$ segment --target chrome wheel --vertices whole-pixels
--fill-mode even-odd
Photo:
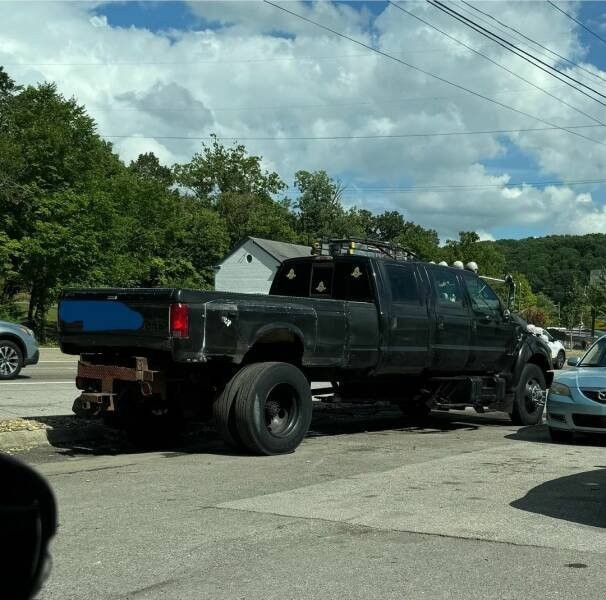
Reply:
[[[20,357],[16,349],[11,345],[0,345],[0,375],[8,378],[15,375],[18,371],[20,366]]]
[[[545,392],[542,388],[538,380],[534,378],[529,378],[525,387],[525,403],[529,412],[532,413],[538,409],[542,408],[545,403]]]

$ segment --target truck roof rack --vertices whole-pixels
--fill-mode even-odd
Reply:
[[[400,261],[417,260],[416,254],[407,248],[388,242],[358,238],[322,238],[314,243],[312,247],[312,255],[319,256],[329,256],[354,255],[388,259]]]

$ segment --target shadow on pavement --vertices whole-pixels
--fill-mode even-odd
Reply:
[[[53,427],[48,433],[49,442],[64,456],[74,456],[90,454],[99,455],[111,455],[157,451],[166,451],[167,455],[183,453],[204,453],[234,455],[247,454],[230,448],[217,436],[210,423],[188,425],[186,431],[175,439],[143,447],[130,441],[122,430],[103,426],[100,421],[71,417],[43,417],[35,419]],[[407,420],[396,407],[381,405],[353,405],[319,404],[314,406],[314,416],[307,438],[314,438],[372,432],[383,432],[387,435],[394,431],[426,435],[445,434],[456,431],[475,431],[481,426],[499,427],[510,423],[506,417],[458,412],[434,412],[421,423]],[[73,429],[82,429],[82,435],[69,432]]]
[[[536,426],[530,426],[522,427],[515,433],[505,436],[507,439],[540,443],[555,444],[551,441],[548,430],[547,425],[538,425]],[[573,441],[566,444],[556,444],[560,446],[576,445],[581,446],[597,446],[606,447],[606,434],[592,434],[576,433]]]
[[[598,469],[558,478],[544,483],[531,489],[524,497],[510,503],[512,507],[521,510],[594,527],[606,528],[606,468],[601,466]]]

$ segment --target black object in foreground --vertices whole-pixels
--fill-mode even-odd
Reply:
[[[2,584],[2,597],[13,600],[26,600],[32,598],[39,589],[49,571],[50,561],[48,550],[49,542],[55,534],[57,526],[56,503],[51,489],[45,480],[30,467],[10,456],[0,453],[0,531],[2,531],[0,555],[0,580]]]

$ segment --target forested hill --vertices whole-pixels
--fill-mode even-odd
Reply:
[[[519,239],[519,240],[506,239],[482,243],[496,246],[505,258],[507,272],[523,272],[527,277],[533,290],[540,290],[556,302],[563,302],[567,291],[571,289],[575,275],[581,284],[587,284],[590,270],[606,268],[606,233],[581,235],[556,235],[544,237]]]

